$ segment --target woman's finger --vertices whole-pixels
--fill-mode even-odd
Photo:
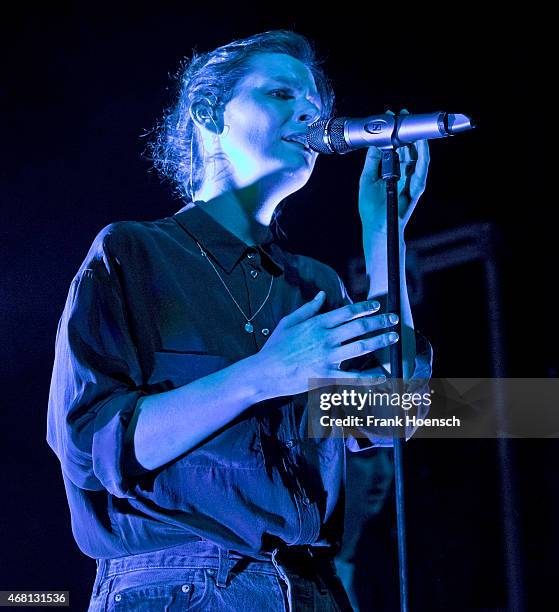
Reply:
[[[379,180],[379,169],[381,161],[381,153],[379,149],[373,146],[368,148],[363,169],[362,176],[369,180],[375,182]]]
[[[379,385],[386,382],[387,379],[385,374],[373,372],[362,372],[350,370],[346,371],[338,369],[332,369],[330,372],[329,378],[368,381],[366,382],[372,385]]]
[[[372,314],[378,311],[381,305],[377,300],[370,300],[366,301],[358,302],[343,306],[320,315],[321,324],[326,328],[333,328],[359,317]]]
[[[284,316],[279,323],[277,327],[292,327],[292,326],[307,320],[318,313],[324,302],[325,296],[325,292],[321,290],[317,294],[311,301],[307,302],[288,315]]]
[[[328,335],[328,339],[332,346],[340,345],[344,342],[358,337],[368,333],[381,330],[398,324],[398,316],[394,313],[388,313],[386,314],[360,317],[330,330]]]
[[[332,363],[339,363],[343,361],[385,348],[393,344],[399,340],[399,335],[395,332],[388,332],[369,338],[359,340],[346,344],[331,351],[329,358]]]
[[[430,161],[430,154],[429,150],[428,141],[425,139],[416,142],[416,148],[418,155],[416,167],[416,171],[419,177],[426,178]]]

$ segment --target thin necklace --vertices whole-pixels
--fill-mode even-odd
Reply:
[[[272,276],[268,292],[263,302],[254,314],[249,319],[246,315],[238,303],[225,282],[219,273],[217,269],[200,244],[196,241],[202,255],[211,265],[218,277],[242,315],[246,322],[244,328],[247,333],[253,333],[254,329],[251,322],[258,314],[262,309],[270,296],[274,278],[272,274]]]

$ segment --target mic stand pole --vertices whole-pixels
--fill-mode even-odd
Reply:
[[[387,311],[398,314],[399,321],[395,328],[401,339],[390,346],[390,357],[392,392],[401,393],[401,382],[403,378],[403,356],[402,349],[399,245],[400,247],[398,201],[398,181],[400,177],[400,162],[398,152],[393,148],[382,150],[381,167],[381,175],[386,185],[387,217],[387,247],[388,281],[388,298]],[[393,439],[397,532],[399,569],[400,605],[401,612],[408,612],[408,586],[406,533],[404,487],[403,454],[403,441],[405,437],[405,427],[393,429]]]

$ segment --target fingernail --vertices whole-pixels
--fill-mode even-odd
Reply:
[[[389,340],[392,342],[394,342],[398,340],[399,336],[396,332],[391,332],[389,335]]]
[[[390,322],[394,324],[398,323],[399,319],[399,317],[395,314],[390,314],[389,317]]]
[[[375,310],[380,308],[380,302],[379,302],[375,300],[370,300],[369,302],[369,306],[371,309],[375,309]]]

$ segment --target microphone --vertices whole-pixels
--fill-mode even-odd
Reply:
[[[442,138],[475,128],[475,124],[471,118],[463,114],[453,114],[442,111],[428,114],[413,114],[393,115],[389,114],[375,115],[363,118],[335,117],[313,123],[307,129],[307,142],[309,147],[317,152],[327,154],[345,154],[356,149],[373,146],[382,149],[387,149],[410,144],[418,140]]]

